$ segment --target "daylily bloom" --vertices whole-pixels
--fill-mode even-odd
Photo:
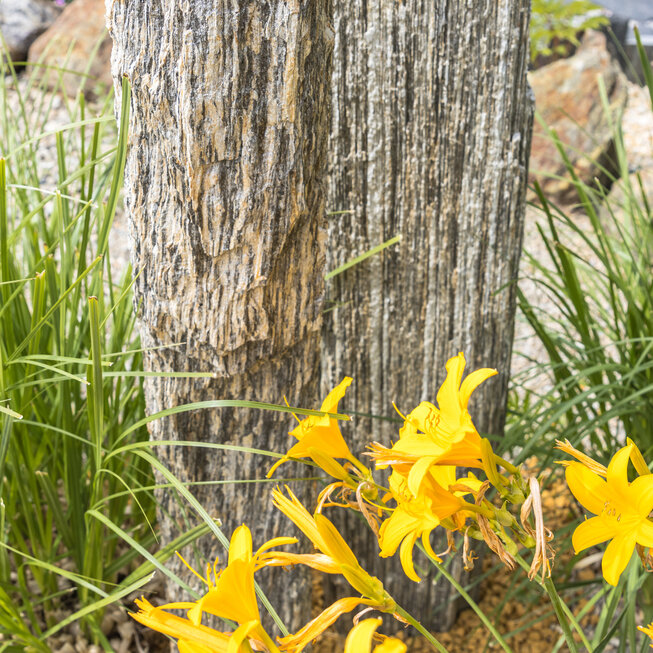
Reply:
[[[434,443],[445,449],[469,436],[478,435],[467,408],[472,392],[486,379],[497,374],[497,369],[483,368],[470,373],[463,381],[462,377],[465,366],[465,359],[462,352],[446,362],[447,375],[436,396],[439,408],[425,401],[421,403],[407,416],[405,425],[400,433],[400,438],[420,431],[429,436]]]
[[[205,646],[207,651],[234,653],[240,650],[245,638],[270,651],[279,650],[262,626],[254,587],[254,571],[268,564],[267,559],[275,554],[268,551],[273,547],[297,542],[296,538],[283,537],[270,540],[253,555],[251,532],[244,524],[235,530],[231,538],[227,568],[216,571],[217,560],[213,567],[207,566],[205,578],[187,565],[208,587],[207,593],[196,602],[177,602],[155,608],[144,599],[137,601],[140,611],[132,616],[148,627],[178,638],[180,651],[191,653],[205,653]],[[220,633],[201,624],[203,612],[237,622],[240,627],[233,633]],[[165,612],[174,609],[187,609],[187,619]],[[226,642],[223,648],[219,648],[219,642]],[[249,650],[243,646],[243,651]]]
[[[334,459],[340,458],[355,461],[340,431],[337,420],[326,415],[318,416],[309,416],[302,420],[294,416],[300,423],[289,433],[299,441],[289,449],[285,456],[276,462],[266,475],[269,479],[278,467],[292,458],[313,458],[312,453],[316,451],[323,456]],[[346,376],[337,387],[331,391],[322,403],[320,410],[326,413],[337,413],[338,403],[344,397],[347,387],[352,383],[352,378]]]
[[[639,630],[648,636],[652,641],[653,639],[653,622],[646,627],[638,626],[638,630]],[[653,648],[653,643],[650,644],[651,648]]]
[[[264,544],[254,555],[252,551],[252,543],[251,532],[247,526],[241,525],[234,532],[231,538],[227,568],[217,573],[214,564],[213,574],[215,581],[211,577],[209,568],[205,578],[200,577],[208,586],[208,591],[194,606],[188,613],[189,618],[200,624],[202,612],[207,612],[216,616],[232,620],[240,624],[256,621],[261,622],[255,593],[254,572],[261,567],[266,565],[266,556],[274,554],[264,554],[272,547],[297,542],[296,538],[282,537],[273,539]]]
[[[359,622],[349,633],[346,639],[344,653],[371,653],[372,639],[376,630],[382,624],[382,619],[378,618],[371,618]],[[406,645],[398,639],[394,638],[384,638],[384,641],[373,649],[373,653],[405,653],[407,649]]]
[[[268,564],[304,564],[325,572],[342,574],[347,580],[362,596],[342,598],[335,602],[295,634],[279,639],[282,650],[294,653],[298,653],[336,621],[338,617],[360,605],[373,607],[384,612],[393,613],[396,607],[395,602],[384,589],[381,581],[367,573],[360,565],[354,554],[332,523],[322,514],[311,515],[292,492],[287,488],[289,499],[278,489],[273,490],[273,503],[282,512],[306,535],[320,553],[312,554],[296,554],[275,551],[269,555]]]
[[[602,559],[602,569],[605,580],[612,585],[616,585],[621,574],[627,565],[637,544],[646,547],[653,547],[653,524],[648,518],[653,506],[653,475],[640,476],[629,484],[627,473],[628,463],[634,444],[629,444],[618,451],[608,465],[605,479],[582,463],[572,462],[566,467],[566,479],[571,491],[579,502],[596,516],[578,525],[571,540],[576,553],[611,539]]]
[[[440,520],[434,513],[432,509],[432,501],[424,496],[400,504],[394,511],[391,516],[382,523],[379,534],[380,557],[388,557],[394,555],[401,542],[400,560],[406,576],[417,583],[421,580],[415,571],[412,559],[413,547],[420,536],[424,547],[435,560],[441,562],[440,558],[433,552],[429,539],[431,531],[440,524]]]
[[[418,495],[419,487],[429,469],[437,465],[446,465],[482,468],[481,453],[481,439],[466,408],[472,392],[484,381],[498,372],[494,369],[484,368],[471,373],[461,382],[465,364],[464,354],[460,353],[446,363],[447,376],[437,395],[438,407],[427,401],[421,402],[405,419],[405,424],[400,430],[400,439],[389,449],[377,443],[372,443],[370,456],[375,459],[377,468],[384,468],[391,465],[395,471],[405,476],[408,480],[409,487],[414,496]]]
[[[463,500],[464,495],[477,493],[483,485],[470,471],[467,477],[456,479],[456,468],[452,466],[434,466],[429,469],[420,485],[420,491],[415,497],[409,489],[409,481],[394,470],[389,480],[389,493],[384,497],[384,501],[395,500],[397,504],[390,517],[382,523],[379,533],[380,557],[388,557],[394,555],[401,542],[400,559],[405,573],[412,580],[419,583],[420,579],[416,573],[412,561],[412,552],[417,539],[421,537],[423,545],[431,558],[441,563],[441,558],[433,552],[429,539],[431,531],[441,525],[454,530],[462,528],[473,506]]]
[[[152,629],[178,639],[178,644],[181,652],[183,646],[186,652],[192,653],[208,651],[210,653],[227,653],[230,638],[230,634],[216,631],[206,626],[196,624],[187,619],[165,611],[173,604],[160,607],[155,607],[144,598],[135,601],[139,609],[138,613],[129,613],[135,620]]]

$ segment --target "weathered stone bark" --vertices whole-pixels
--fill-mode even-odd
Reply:
[[[469,368],[497,367],[500,374],[476,391],[470,409],[480,431],[500,435],[504,424],[515,305],[514,285],[521,245],[526,178],[532,119],[532,103],[527,83],[529,0],[365,0],[334,5],[335,45],[328,209],[352,212],[329,217],[328,270],[401,233],[401,243],[339,275],[329,284],[323,348],[323,393],[346,374],[354,377],[344,409],[395,418],[392,400],[405,414],[425,399],[433,401],[445,374],[445,360],[463,350]],[[441,629],[451,622],[454,608],[441,609],[450,596],[448,589],[425,579],[419,587],[406,579],[399,567],[375,564],[378,547],[356,521],[348,529],[358,551],[367,551],[366,566],[383,578],[390,592],[404,605],[421,616],[428,626]],[[354,450],[361,451],[368,440],[396,441],[399,428],[393,422],[357,418]]]
[[[116,85],[125,73],[133,85],[125,193],[132,240],[133,269],[140,271],[134,288],[142,322],[143,346],[150,347],[145,358],[146,370],[202,370],[215,372],[215,381],[154,380],[147,383],[147,406],[150,413],[178,404],[207,399],[246,399],[282,403],[284,394],[293,405],[314,405],[318,396],[318,370],[324,270],[324,177],[329,119],[328,91],[333,34],[329,18],[330,3],[319,0],[240,1],[214,0],[107,0],[108,20],[114,44],[112,67]],[[199,411],[152,423],[151,438],[211,441],[285,451],[289,443],[287,415],[241,410]],[[280,529],[288,535],[294,528],[270,507],[269,484],[230,484],[192,490],[211,515],[221,518],[226,535],[244,521],[252,528],[255,548]],[[173,447],[159,450],[165,463],[183,482],[264,478],[270,460],[194,448]],[[276,593],[281,614],[291,626],[308,615],[307,586],[291,585],[286,574]],[[179,507],[171,494],[162,494],[161,528],[167,541],[184,528]],[[217,541],[204,542],[204,552],[210,560],[220,553]]]

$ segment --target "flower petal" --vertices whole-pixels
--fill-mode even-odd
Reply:
[[[235,560],[241,560],[248,563],[252,558],[252,537],[249,529],[244,523],[234,531],[230,542],[228,563],[230,564]]]
[[[628,486],[628,474],[627,469],[633,445],[627,445],[617,451],[611,460],[607,469],[606,480],[612,492],[616,491],[625,498]]]
[[[256,621],[250,621],[239,626],[232,634],[229,643],[227,653],[245,653],[250,647],[242,647],[243,642],[247,639],[250,634],[258,629],[259,623]]]
[[[289,488],[285,487],[290,498],[287,498],[277,487],[273,491],[273,504],[295,524],[311,541],[315,547],[325,552],[323,542],[314,519]]]
[[[189,620],[167,612],[163,609],[155,607],[143,598],[135,601],[140,611],[136,613],[129,613],[131,617],[147,627],[175,638],[181,639],[190,644],[200,644],[208,647],[211,651],[222,652],[227,650],[229,635],[214,630],[206,626],[193,624]]]
[[[572,537],[572,544],[576,553],[611,539],[615,536],[615,531],[614,527],[609,521],[599,517],[593,517],[579,525],[575,530]]]
[[[382,618],[370,618],[360,622],[350,630],[345,643],[344,653],[369,653],[371,648],[373,634],[382,622]]]
[[[412,556],[413,550],[417,537],[417,533],[412,533],[404,539],[400,548],[400,559],[403,570],[407,577],[415,582],[419,583],[421,580],[415,571]]]
[[[293,651],[293,653],[299,653],[313,640],[317,637],[336,621],[341,615],[352,610],[359,604],[369,605],[370,601],[356,597],[345,597],[335,602],[324,610],[320,615],[307,624],[296,633],[289,635],[278,640],[283,650]]]
[[[388,557],[394,555],[401,541],[414,527],[414,518],[410,515],[400,508],[397,508],[388,519],[382,523],[379,534],[379,544],[381,548],[379,555],[382,557]]]
[[[402,641],[396,638],[392,637],[385,640],[385,641],[374,648],[374,653],[406,653],[407,647]]]
[[[649,548],[653,548],[653,523],[647,519],[642,521],[637,529],[636,538],[637,543],[641,545]]]
[[[359,563],[351,549],[344,540],[333,524],[322,514],[316,514],[314,518],[320,535],[326,548],[324,552],[331,556],[337,563],[348,565],[352,567],[358,567]]]
[[[602,560],[602,569],[605,580],[611,585],[616,586],[620,576],[628,564],[632,556],[635,546],[635,538],[633,534],[629,533],[624,535],[620,535],[614,538],[607,547]]]
[[[254,563],[237,559],[232,562],[221,572],[216,581],[215,587],[211,588],[198,602],[200,611],[207,612],[216,616],[232,620],[240,624],[252,621],[260,621],[260,617],[255,593],[254,578]]]
[[[565,471],[566,481],[572,493],[578,501],[582,504],[584,508],[597,515],[603,511],[606,500],[608,500],[607,491],[607,483],[600,477],[581,463],[575,462],[570,462]]]
[[[482,383],[489,378],[499,373],[496,369],[486,368],[481,368],[469,374],[464,380],[461,385],[459,394],[461,406],[466,409],[470,397],[473,391]]]
[[[345,376],[338,386],[331,390],[323,402],[320,409],[322,411],[336,414],[339,401],[344,397],[347,388],[352,383],[353,379]]]
[[[433,465],[437,458],[430,456],[423,456],[417,460],[417,461],[412,467],[408,476],[408,488],[413,496],[418,496],[420,486],[431,465]]]
[[[441,411],[453,414],[461,414],[461,408],[459,396],[459,391],[463,373],[465,366],[465,357],[461,351],[458,355],[449,359],[446,364],[447,375],[437,394],[437,399],[438,405]]]
[[[215,653],[218,651],[228,652],[228,640],[225,644],[223,649],[212,648],[205,645],[185,640],[179,640],[177,643],[179,653]]]
[[[653,510],[653,475],[649,474],[644,476],[640,476],[633,481],[629,487],[629,494],[634,498],[635,504],[630,506],[640,515],[648,517],[649,513]]]
[[[265,566],[290,566],[298,564],[304,565],[326,573],[337,574],[341,574],[341,568],[330,556],[321,553],[307,554],[299,554],[280,551],[277,551],[265,554]]]

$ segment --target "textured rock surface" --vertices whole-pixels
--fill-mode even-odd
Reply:
[[[10,56],[13,61],[24,61],[31,43],[55,21],[61,10],[49,0],[0,0],[0,28]]]
[[[111,40],[106,30],[104,0],[76,0],[67,6],[51,27],[36,40],[29,49],[28,61],[36,62],[43,58],[48,65],[64,68],[71,71],[61,76],[63,88],[68,95],[75,95],[83,84],[84,93],[91,93],[100,83],[106,90],[112,83],[110,68]],[[56,85],[59,80],[59,74],[51,70],[47,73],[50,86]]]
[[[547,126],[557,132],[580,178],[589,183],[598,173],[596,162],[606,165],[611,155],[611,131],[602,106],[599,92],[598,75],[603,78],[611,109],[620,111],[625,106],[627,95],[627,82],[618,65],[611,59],[606,47],[605,35],[590,30],[585,36],[576,54],[569,59],[561,60],[530,74],[529,79],[536,98],[536,109]],[[574,202],[575,192],[567,177],[564,165],[554,144],[542,126],[536,122],[534,127],[530,163],[530,181],[537,179],[551,200],[565,203]]]

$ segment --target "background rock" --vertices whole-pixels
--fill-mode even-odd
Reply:
[[[536,98],[536,109],[547,126],[557,132],[578,175],[584,182],[589,183],[600,173],[596,162],[608,167],[611,158],[612,134],[601,103],[597,78],[601,75],[605,85],[611,111],[623,110],[627,100],[627,81],[616,62],[612,60],[607,50],[605,37],[601,32],[587,31],[575,55],[544,67],[530,74],[529,79]],[[537,179],[547,196],[555,202],[568,203],[575,201],[575,191],[567,175],[559,153],[543,127],[536,122],[534,126],[530,164],[530,182]],[[551,179],[550,175],[560,176],[564,179]]]
[[[13,61],[25,61],[29,47],[35,39],[53,23],[61,11],[51,0],[0,0],[0,31],[6,43],[9,55]]]
[[[110,58],[112,44],[105,25],[105,0],[76,0],[66,7],[51,27],[38,38],[29,49],[28,61],[35,62],[42,58],[48,65],[75,71],[63,74],[62,79],[63,90],[69,95],[74,96],[82,86],[85,94],[92,94],[97,85],[101,84],[105,90],[111,87]],[[50,87],[58,85],[59,75],[55,69],[47,72]],[[84,72],[90,75],[82,85]]]

